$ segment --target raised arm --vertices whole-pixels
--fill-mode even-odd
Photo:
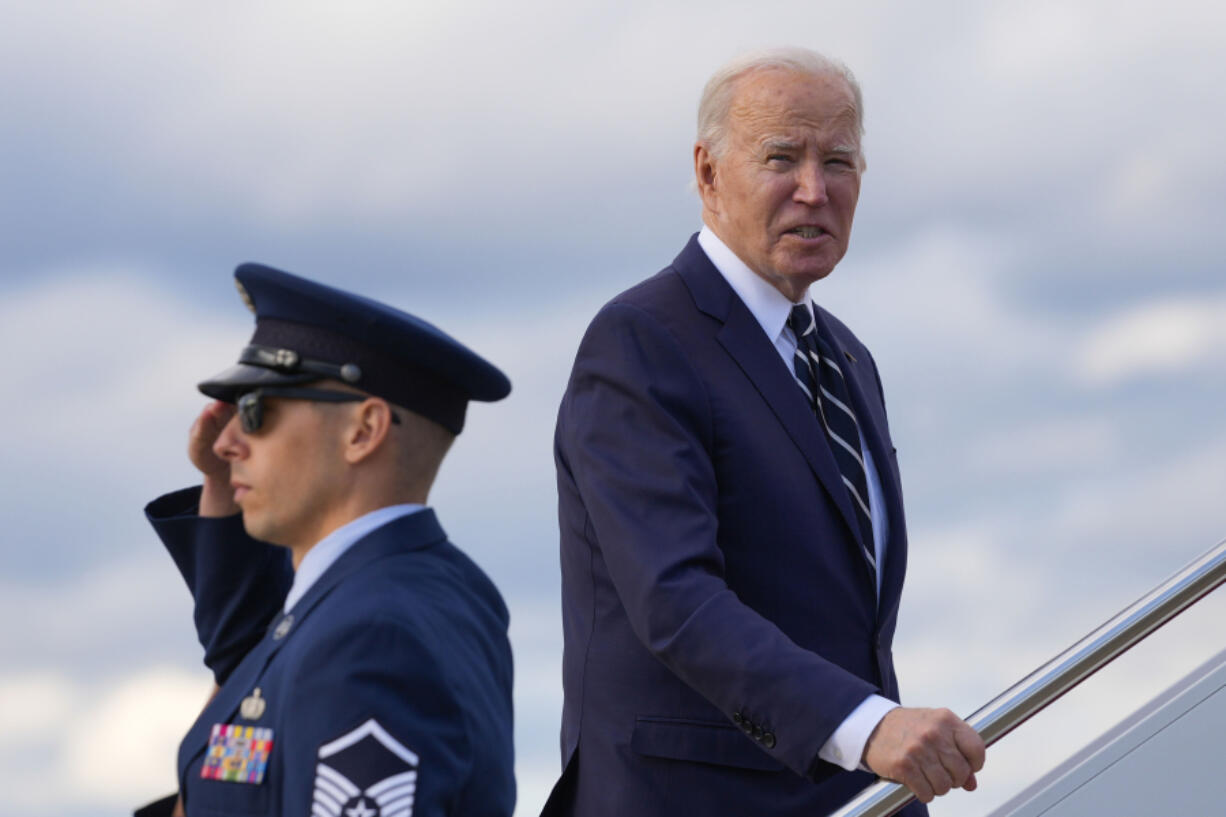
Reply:
[[[251,539],[245,532],[229,486],[229,464],[212,454],[212,444],[233,412],[233,407],[216,401],[204,409],[189,433],[188,456],[203,475],[203,486],[174,492],[155,499],[144,511],[180,571],[194,599],[194,618],[198,637],[205,650],[204,661],[221,684],[246,653],[260,640],[270,620],[280,610],[292,580],[292,569],[285,549]]]

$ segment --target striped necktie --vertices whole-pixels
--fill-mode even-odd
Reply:
[[[844,483],[851,497],[859,529],[861,549],[870,566],[876,573],[876,561],[866,472],[861,450],[858,426],[838,359],[816,329],[816,318],[804,304],[793,307],[788,323],[797,338],[797,348],[793,360],[795,377],[825,429],[830,446]]]

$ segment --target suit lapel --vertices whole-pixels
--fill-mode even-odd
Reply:
[[[179,758],[179,780],[183,780],[192,763],[206,749],[213,724],[230,722],[240,703],[257,684],[273,657],[301,629],[301,624],[324,598],[343,580],[371,562],[392,554],[407,552],[445,541],[446,537],[433,511],[428,508],[393,520],[369,533],[344,552],[311,587],[288,614],[282,613],[275,618],[261,642],[246,656],[195,722],[182,743]]]
[[[758,391],[804,457],[817,478],[839,510],[850,536],[857,542],[859,536],[851,500],[820,426],[809,404],[761,326],[710,261],[694,237],[674,262],[674,266],[686,282],[700,310],[724,323],[717,333],[717,339]]]

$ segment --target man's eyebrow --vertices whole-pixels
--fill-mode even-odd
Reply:
[[[790,141],[778,139],[767,140],[763,145],[763,150],[767,152],[773,152],[782,151],[786,152],[800,149],[797,143]]]
[[[830,152],[835,154],[850,155],[854,156],[859,154],[859,148],[853,144],[836,144],[830,150]]]

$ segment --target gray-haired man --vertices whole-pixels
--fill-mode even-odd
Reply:
[[[925,802],[956,786],[972,789],[985,752],[979,736],[949,711],[900,708],[891,648],[907,555],[901,487],[873,357],[848,328],[810,299],[809,287],[832,271],[847,249],[863,171],[860,90],[845,67],[809,51],[788,50],[743,57],[717,72],[703,93],[693,162],[705,225],[669,267],[605,305],[584,336],[560,410],[556,435],[565,639],[562,750],[564,772],[544,813],[562,815],[821,815],[873,780],[861,767],[905,783]]]

